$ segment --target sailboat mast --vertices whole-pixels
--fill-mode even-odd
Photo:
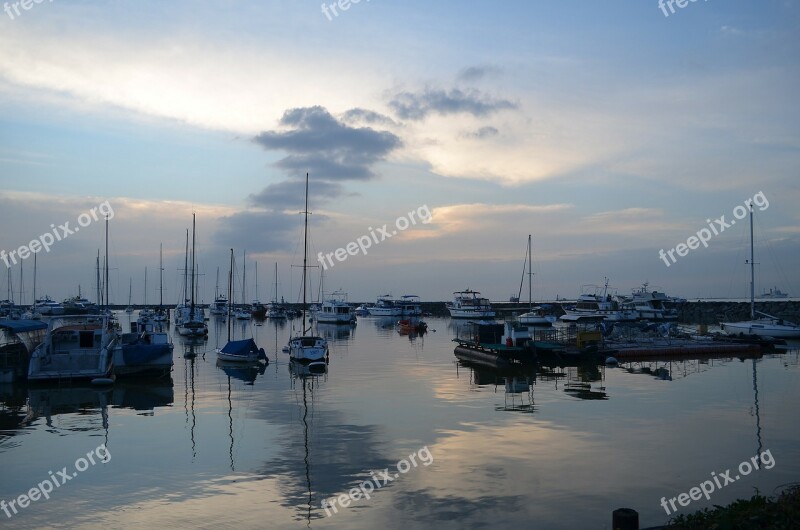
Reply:
[[[160,301],[159,308],[163,308],[163,243],[160,243],[160,258],[159,262],[160,266],[159,265],[160,277]]]
[[[277,303],[278,299],[278,264],[276,261],[275,266],[275,295],[274,302]]]
[[[750,203],[750,259],[751,271],[750,294],[750,318],[755,320],[754,297],[754,243],[753,220],[753,207]]]
[[[528,260],[529,292],[529,312],[532,311],[532,277],[531,264],[532,260],[531,245],[531,236],[529,233],[528,240]]]
[[[308,226],[308,188],[309,176],[308,172],[306,176],[305,195],[304,224],[304,248],[303,271],[302,277],[303,283],[303,317],[302,322],[304,335],[305,333],[307,302],[306,292],[307,276],[307,256],[308,246],[307,242]]]
[[[24,306],[24,285],[23,268],[23,264],[21,260],[20,265],[20,287],[19,304],[20,306]]]
[[[234,252],[231,248],[231,254],[229,274],[228,297],[228,313],[227,326],[228,342],[231,338],[231,325],[233,317],[233,308],[232,310],[233,296],[232,285],[233,281],[234,259]]]
[[[147,304],[147,267],[145,267],[144,284],[144,305],[146,308]]]
[[[187,302],[189,298],[188,285],[187,280],[188,282],[188,251],[189,231],[187,228],[186,233],[185,253],[184,276],[184,296],[183,305]]]
[[[33,285],[33,293],[32,304],[31,309],[33,314],[35,315],[36,291],[37,269],[37,253],[34,253],[34,262]]]
[[[246,251],[247,250],[243,251],[243,275],[242,296],[242,303],[246,305]]]
[[[110,218],[106,217],[105,230],[105,280],[104,284],[105,296],[105,309],[109,309],[109,260],[108,245],[109,219]]]
[[[194,318],[195,302],[195,256],[196,234],[195,235],[196,219],[195,214],[193,214],[192,241],[192,255],[191,264],[192,268],[191,279],[191,292],[190,313],[191,317],[189,318]]]
[[[99,248],[97,252],[96,265],[96,283],[97,299],[97,303],[98,307],[102,306],[101,289],[100,267],[100,263],[99,259],[100,255],[100,251]]]

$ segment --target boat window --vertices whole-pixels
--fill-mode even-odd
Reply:
[[[79,348],[92,348],[94,345],[94,331],[80,331],[79,336]]]

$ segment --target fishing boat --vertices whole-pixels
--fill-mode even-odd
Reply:
[[[191,262],[191,279],[190,290],[186,291],[188,298],[188,305],[184,304],[176,309],[176,322],[179,334],[183,336],[200,337],[208,335],[208,328],[205,320],[203,308],[195,303],[195,274],[196,234],[195,230],[196,224],[196,217],[193,213],[192,243]],[[185,275],[184,282],[186,284],[187,269],[183,270]],[[188,230],[187,232],[187,248],[188,246]]]
[[[261,360],[268,360],[263,348],[258,348],[253,339],[235,340],[231,340],[232,319],[228,319],[227,326],[227,344],[222,348],[216,350],[219,361],[250,363]],[[229,311],[233,311],[233,273],[235,269],[234,260],[233,249],[231,249],[231,263],[229,275]]]
[[[761,337],[786,338],[800,338],[800,325],[755,310],[755,277],[753,215],[752,203],[749,208],[750,235],[750,320],[738,322],[721,323],[721,329],[729,335],[743,335]],[[756,318],[757,313],[760,317]]]
[[[466,318],[475,319],[494,318],[496,314],[492,308],[489,299],[481,297],[479,292],[469,289],[462,291],[454,292],[454,298],[452,302],[448,302],[446,306],[452,318]]]
[[[518,322],[522,324],[545,327],[551,327],[555,319],[551,316],[542,315],[541,308],[532,306],[532,277],[533,275],[531,266],[532,262],[532,246],[531,234],[528,237],[528,245],[525,260],[528,271],[527,270],[529,293],[529,303],[528,312],[524,313],[517,318]],[[521,296],[522,282],[520,283],[520,292],[517,299]],[[524,274],[525,263],[522,270]]]
[[[113,350],[113,366],[114,374],[119,377],[132,376],[165,376],[170,374],[173,366],[173,351],[174,347],[169,333],[161,331],[151,320],[143,321],[141,318],[131,324],[131,331],[121,335],[120,340]]]
[[[302,326],[299,333],[293,334],[283,351],[289,354],[291,360],[301,364],[309,365],[320,365],[325,366],[328,349],[328,342],[319,336],[309,335],[306,327],[307,297],[307,282],[308,228],[308,197],[309,177],[307,172],[305,187],[304,230],[304,254],[302,271],[302,290],[303,294],[302,317]]]

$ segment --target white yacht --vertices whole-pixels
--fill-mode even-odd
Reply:
[[[323,323],[348,324],[355,321],[356,317],[352,308],[347,301],[347,294],[342,291],[336,291],[330,295],[329,299],[324,301],[320,306],[315,316],[317,323]]]
[[[386,294],[384,295],[378,296],[376,303],[372,306],[368,308],[369,314],[372,316],[384,317],[385,316],[401,316],[401,308],[396,304],[394,299],[391,294]]]
[[[492,308],[489,299],[481,297],[479,292],[468,289],[463,291],[455,292],[453,301],[446,304],[452,318],[470,318],[475,319],[494,318],[496,314]]]
[[[634,290],[630,298],[622,300],[622,308],[635,312],[636,318],[640,320],[663,321],[677,320],[678,313],[676,309],[667,307],[667,305],[673,301],[672,297],[668,297],[662,292],[648,290],[649,283],[645,282],[640,289]]]
[[[560,316],[560,320],[567,322],[574,322],[592,320],[602,320],[616,322],[635,321],[637,317],[635,311],[622,308],[618,301],[614,300],[608,290],[608,278],[606,278],[604,287],[602,293],[598,293],[599,287],[593,285],[595,292],[591,294],[585,293],[580,295],[576,304],[570,308],[565,308],[565,315]]]
[[[64,306],[54,301],[48,297],[42,299],[36,300],[34,306],[34,310],[42,315],[51,316],[58,315],[62,315],[66,312]]]
[[[78,317],[63,317],[52,320],[45,340],[32,352],[28,372],[28,379],[32,381],[93,379],[100,378],[104,379],[112,377],[113,361],[113,351],[117,344],[119,336],[107,317],[101,321],[90,320],[85,316]]]

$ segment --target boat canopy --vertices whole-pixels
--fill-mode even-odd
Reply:
[[[48,323],[36,320],[0,320],[0,329],[8,330],[14,334],[39,330],[44,330],[48,328]]]
[[[229,341],[219,352],[234,355],[245,355],[250,352],[257,352],[258,348],[253,339],[245,339],[247,340]]]

